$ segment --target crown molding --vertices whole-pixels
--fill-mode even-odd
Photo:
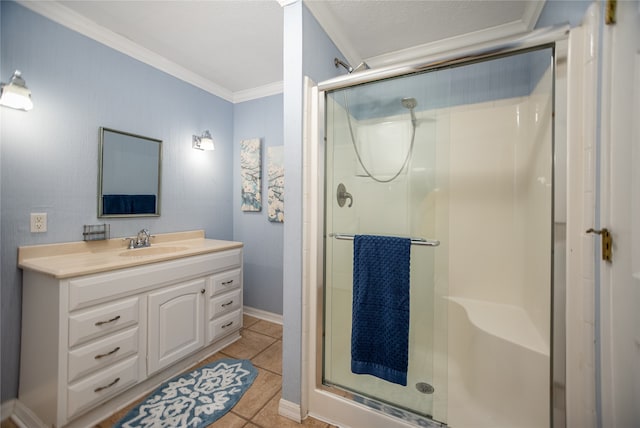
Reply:
[[[285,7],[292,4],[293,4],[300,0],[277,0],[281,7]]]
[[[532,30],[543,7],[533,6],[528,6],[526,13],[527,20],[520,20],[486,29],[464,34],[450,38],[424,44],[372,57],[365,60],[368,65],[372,68],[376,68],[415,60],[424,57],[445,52],[453,51],[467,47],[481,44],[492,41],[524,34]],[[543,3],[541,2],[529,2],[532,3]],[[535,7],[537,10],[530,10]]]
[[[522,19],[510,23],[449,38],[411,47],[364,59],[370,67],[375,68],[413,60],[418,58],[504,38],[519,35],[533,30],[546,1],[527,1],[525,10]],[[356,49],[335,23],[338,22],[325,1],[304,1],[304,3],[350,64],[358,64],[364,61]]]
[[[233,97],[233,103],[238,103],[252,100],[262,98],[269,96],[283,93],[284,89],[284,85],[282,81],[280,81],[254,88],[240,91],[234,92]]]
[[[542,1],[538,1],[526,2],[527,6],[523,18],[523,25],[525,25],[528,31],[532,31],[535,27],[537,23],[541,13],[547,0]]]
[[[16,0],[19,4],[40,15],[109,47],[199,88],[205,91],[233,103],[234,94],[229,90],[173,62],[154,52],[139,45],[124,37],[101,26],[57,2],[53,1],[38,1]]]

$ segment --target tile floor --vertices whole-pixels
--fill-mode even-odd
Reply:
[[[258,375],[254,382],[241,399],[227,414],[208,427],[214,428],[283,428],[304,426],[322,428],[328,428],[332,426],[309,417],[300,424],[278,415],[278,406],[281,395],[282,371],[282,326],[277,324],[244,315],[243,320],[242,338],[226,348],[198,364],[203,365],[222,358],[228,358],[249,359],[258,370]],[[138,403],[134,403],[102,422],[96,428],[109,428],[122,417],[132,407]]]
[[[250,359],[259,372],[257,378],[238,403],[224,416],[209,426],[209,428],[284,428],[304,426],[318,428],[336,428],[331,425],[309,417],[300,424],[278,415],[278,407],[281,394],[282,360],[282,326],[252,317],[244,315],[243,321],[242,338],[233,344],[198,364],[203,365],[222,358]],[[101,422],[96,428],[106,428],[111,427],[137,403],[131,405]],[[1,428],[12,428],[17,427],[10,420],[6,420],[1,423]]]

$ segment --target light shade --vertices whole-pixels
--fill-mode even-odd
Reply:
[[[192,144],[192,148],[199,150],[215,150],[214,142],[209,131],[207,130],[200,136],[193,135]]]
[[[33,108],[33,104],[31,100],[31,92],[27,87],[24,80],[22,79],[20,71],[16,70],[13,75],[9,83],[0,85],[0,105],[6,106],[12,108],[27,111],[31,110]]]

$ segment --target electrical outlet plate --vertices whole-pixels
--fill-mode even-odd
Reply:
[[[37,233],[42,232],[47,232],[47,213],[30,213],[30,228],[31,232]]]

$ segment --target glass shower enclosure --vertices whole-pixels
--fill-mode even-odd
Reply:
[[[490,57],[324,91],[324,289],[322,338],[322,381],[326,389],[374,411],[391,415],[415,426],[528,427],[549,426],[551,417],[553,298],[554,195],[554,45],[548,45]],[[370,375],[356,374],[351,371],[354,235],[376,235],[411,238],[410,259],[410,308],[407,385],[403,386]]]

